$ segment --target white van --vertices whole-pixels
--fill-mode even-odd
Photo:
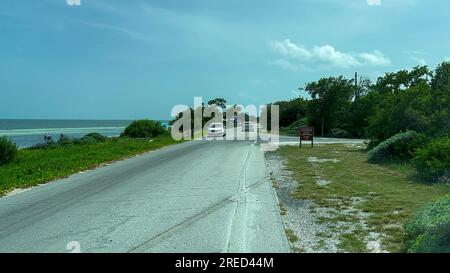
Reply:
[[[208,137],[224,137],[226,134],[225,129],[222,123],[211,123],[208,128]]]

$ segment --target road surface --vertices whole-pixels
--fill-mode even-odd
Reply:
[[[284,230],[275,193],[268,175],[262,150],[265,144],[255,141],[218,141],[196,140],[155,151],[91,171],[79,174],[0,199],[0,252],[179,252],[289,252],[290,248]],[[315,143],[363,143],[359,140],[318,139]],[[281,145],[298,143],[298,138],[281,136],[280,141]]]
[[[255,141],[213,141],[197,140],[156,151],[31,189],[16,195],[0,198],[0,252],[68,252],[72,251],[91,252],[289,252],[290,248],[284,230],[275,194],[268,176],[263,153]]]

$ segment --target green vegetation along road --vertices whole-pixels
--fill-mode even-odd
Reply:
[[[170,136],[161,136],[150,140],[149,139],[115,138],[106,139],[102,142],[90,144],[70,145],[55,145],[47,148],[35,149],[24,149],[19,151],[16,160],[12,163],[0,166],[0,196],[18,188],[25,188],[41,184],[79,172],[89,170],[109,162],[115,161],[177,143]]]
[[[365,147],[361,145],[349,144],[330,144],[311,147],[284,146],[274,154],[268,155],[268,160],[274,170],[274,184],[280,197],[282,209],[288,230],[289,237],[296,252],[405,252],[405,241],[406,237],[404,225],[425,205],[449,194],[450,188],[447,184],[428,183],[419,179],[413,167],[409,164],[390,163],[372,164],[368,162]]]

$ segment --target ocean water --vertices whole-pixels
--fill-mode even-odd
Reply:
[[[4,120],[0,119],[0,136],[6,136],[16,143],[19,148],[24,148],[33,146],[44,142],[44,135],[48,133],[56,141],[58,140],[61,134],[71,137],[79,138],[89,133],[98,133],[110,137],[119,136],[132,121],[126,120]]]

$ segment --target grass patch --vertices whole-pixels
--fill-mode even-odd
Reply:
[[[365,251],[369,231],[381,234],[382,248],[391,252],[400,252],[404,250],[405,233],[403,226],[415,212],[424,205],[450,193],[450,187],[442,184],[433,184],[416,181],[414,169],[408,165],[391,164],[377,165],[368,163],[364,147],[351,147],[341,144],[331,144],[329,145],[318,145],[313,148],[305,147],[283,146],[277,152],[286,159],[286,167],[300,184],[293,197],[297,199],[314,200],[315,206],[311,208],[314,212],[319,208],[329,208],[338,212],[328,217],[322,217],[317,220],[321,223],[326,223],[333,225],[340,222],[352,225],[352,230],[340,235],[340,247],[342,251],[357,252]],[[310,157],[315,157],[319,159],[339,159],[335,162],[311,162]],[[332,182],[324,187],[317,183],[318,178]],[[365,222],[365,227],[361,227],[361,221]]]
[[[286,233],[288,240],[292,243],[294,243],[298,241],[299,239],[297,235],[295,235],[294,231],[290,229],[286,229]]]
[[[348,252],[357,253],[365,252],[367,251],[366,247],[366,243],[362,239],[361,241],[361,236],[365,235],[365,230],[360,226],[359,225],[356,229],[351,232],[347,233],[340,233],[339,238],[340,242],[338,246],[339,248]]]
[[[138,154],[153,150],[169,145],[177,143],[171,137],[165,136],[155,138],[150,141],[146,139],[116,138],[112,138],[96,144],[91,144],[59,146],[42,149],[24,149],[19,151],[17,158],[14,162],[0,167],[0,196],[16,188],[25,188],[41,184],[82,171],[94,168],[101,164],[126,158]]]
[[[280,209],[280,214],[282,215],[286,215],[287,211],[287,209],[281,204],[279,205]]]

